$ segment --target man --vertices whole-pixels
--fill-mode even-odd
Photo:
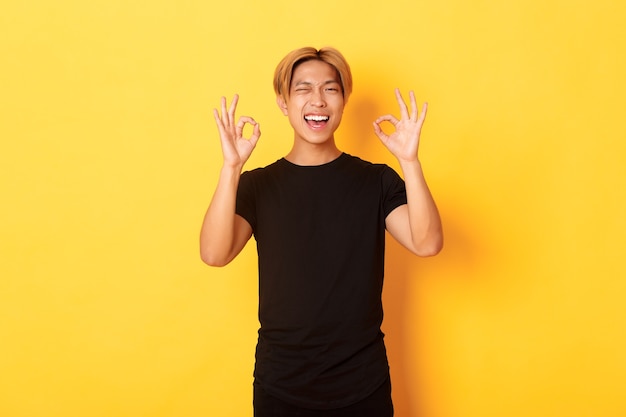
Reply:
[[[427,108],[426,103],[419,112],[414,93],[410,92],[410,110],[397,88],[395,92],[400,109],[400,118],[385,114],[372,123],[374,132],[397,159],[405,181],[388,166],[364,161],[339,150],[333,137],[352,89],[350,68],[343,56],[334,48],[302,48],[289,53],[279,64],[273,77],[278,107],[287,116],[294,132],[293,146],[288,154],[269,166],[241,173],[261,134],[259,124],[249,116],[235,118],[237,94],[228,108],[224,97],[221,101],[221,112],[213,111],[221,139],[223,162],[217,186],[203,222],[200,239],[201,258],[209,265],[224,266],[234,259],[253,234],[256,240],[259,259],[259,319],[261,324],[256,354],[254,393],[255,417],[330,416],[393,416],[388,365],[381,327],[383,314],[381,299],[384,265],[385,230],[411,252],[419,256],[433,256],[441,250],[443,242],[441,223],[437,208],[425,181],[418,157],[419,139]],[[380,127],[386,121],[395,127],[394,133],[387,134]],[[253,125],[249,139],[242,136],[245,124]]]

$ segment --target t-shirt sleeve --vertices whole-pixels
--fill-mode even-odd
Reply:
[[[240,178],[237,192],[235,212],[246,220],[251,226],[254,231],[256,228],[256,205],[254,175],[249,171],[243,172]]]
[[[385,218],[395,209],[400,206],[407,203],[406,189],[404,180],[398,175],[396,171],[386,165],[382,175],[383,190],[384,194],[383,206]]]

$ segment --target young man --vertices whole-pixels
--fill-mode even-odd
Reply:
[[[441,250],[443,239],[439,213],[425,181],[418,157],[419,139],[427,108],[426,103],[419,112],[414,94],[410,92],[410,109],[396,88],[400,118],[385,114],[373,122],[373,130],[387,148],[398,160],[405,181],[388,166],[364,161],[339,150],[333,137],[352,89],[350,68],[343,56],[334,48],[303,48],[290,52],[276,67],[274,83],[279,109],[287,116],[294,131],[294,143],[288,154],[269,166],[241,173],[261,134],[259,124],[249,116],[234,118],[238,99],[236,95],[228,108],[224,97],[221,101],[221,113],[214,109],[223,152],[223,162],[217,187],[203,222],[200,239],[201,258],[209,265],[224,266],[234,259],[253,234],[256,240],[259,259],[259,334],[254,375],[254,408],[256,417],[329,416],[389,417],[393,415],[388,365],[381,327],[383,315],[381,299],[384,265],[385,230],[411,252],[419,256],[433,256]],[[241,136],[246,123],[254,126],[250,139]],[[392,134],[385,133],[380,126],[386,121],[396,129]]]

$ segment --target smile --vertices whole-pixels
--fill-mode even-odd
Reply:
[[[326,122],[330,119],[329,118],[328,116],[315,115],[307,115],[303,118],[307,121],[310,122]]]

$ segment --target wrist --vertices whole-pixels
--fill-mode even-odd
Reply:
[[[404,170],[406,169],[419,168],[421,169],[421,163],[417,157],[411,159],[407,159],[397,158],[397,159],[401,168]]]
[[[220,173],[221,171],[221,175],[226,175],[230,176],[235,175],[240,175],[243,169],[243,164],[232,164],[224,163],[221,168]]]

